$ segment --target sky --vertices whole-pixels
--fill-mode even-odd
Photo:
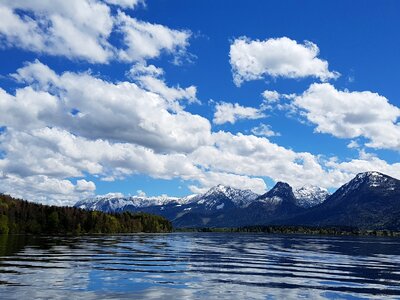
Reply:
[[[333,191],[362,171],[378,171],[400,179],[400,98],[398,69],[400,65],[400,3],[396,1],[315,1],[115,0],[2,0],[0,8],[0,192],[44,204],[71,205],[81,199],[109,193],[156,196],[160,195],[181,196],[203,192],[218,184],[264,193],[278,181],[288,182],[291,186],[315,185]]]

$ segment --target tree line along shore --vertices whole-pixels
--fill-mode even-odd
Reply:
[[[319,227],[315,226],[301,226],[279,225],[262,225],[260,226],[249,226],[233,228],[212,228],[208,227],[198,228],[177,228],[173,230],[176,232],[214,232],[249,233],[257,233],[280,234],[291,234],[314,235],[322,235],[345,236],[370,236],[393,237],[400,237],[400,231],[382,230],[373,230],[361,229],[353,227],[331,226],[328,227],[324,226]]]
[[[51,206],[34,203],[14,198],[7,195],[0,194],[0,234],[65,234],[69,235],[90,234],[102,234],[135,233],[143,232],[150,233],[185,232],[236,232],[243,233],[247,232],[258,233],[283,234],[325,235],[346,236],[371,236],[400,237],[400,231],[382,230],[375,230],[361,229],[353,227],[333,226],[306,226],[272,225],[248,226],[232,228],[217,228],[213,227],[193,228],[173,228],[172,223],[164,217],[146,213],[133,213],[129,212],[117,213],[106,213],[98,211],[89,211],[78,208]]]
[[[120,213],[105,213],[97,211],[87,211],[82,209],[71,207],[62,207],[43,205],[13,198],[7,195],[0,195],[0,234],[101,234],[124,233],[152,232],[157,233],[172,232],[172,223],[163,217],[155,215],[143,213],[132,213],[128,212]]]

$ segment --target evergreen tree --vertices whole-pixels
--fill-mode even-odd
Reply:
[[[172,231],[172,225],[169,221],[162,217],[143,213],[135,214],[127,212],[119,214],[110,214],[94,211],[88,211],[72,207],[59,207],[42,205],[20,200],[4,195],[0,195],[0,234],[15,233],[42,234],[75,234],[98,233],[123,233],[146,232],[168,232]]]

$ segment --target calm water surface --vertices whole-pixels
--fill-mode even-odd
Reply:
[[[97,299],[101,298],[158,299],[295,299],[303,298],[326,299],[400,299],[400,240],[392,238],[325,237],[307,236],[224,233],[175,233],[161,235],[155,234],[79,237],[48,237],[0,236],[0,299],[30,299],[34,298],[55,299]]]

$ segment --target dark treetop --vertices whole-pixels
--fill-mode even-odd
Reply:
[[[129,212],[119,213],[107,213],[96,211],[88,211],[72,207],[60,207],[43,205],[16,199],[6,195],[0,195],[0,234],[14,233],[43,234],[75,234],[98,233],[124,233],[147,232],[169,232],[173,229],[171,223],[163,217],[144,213],[133,213]]]

